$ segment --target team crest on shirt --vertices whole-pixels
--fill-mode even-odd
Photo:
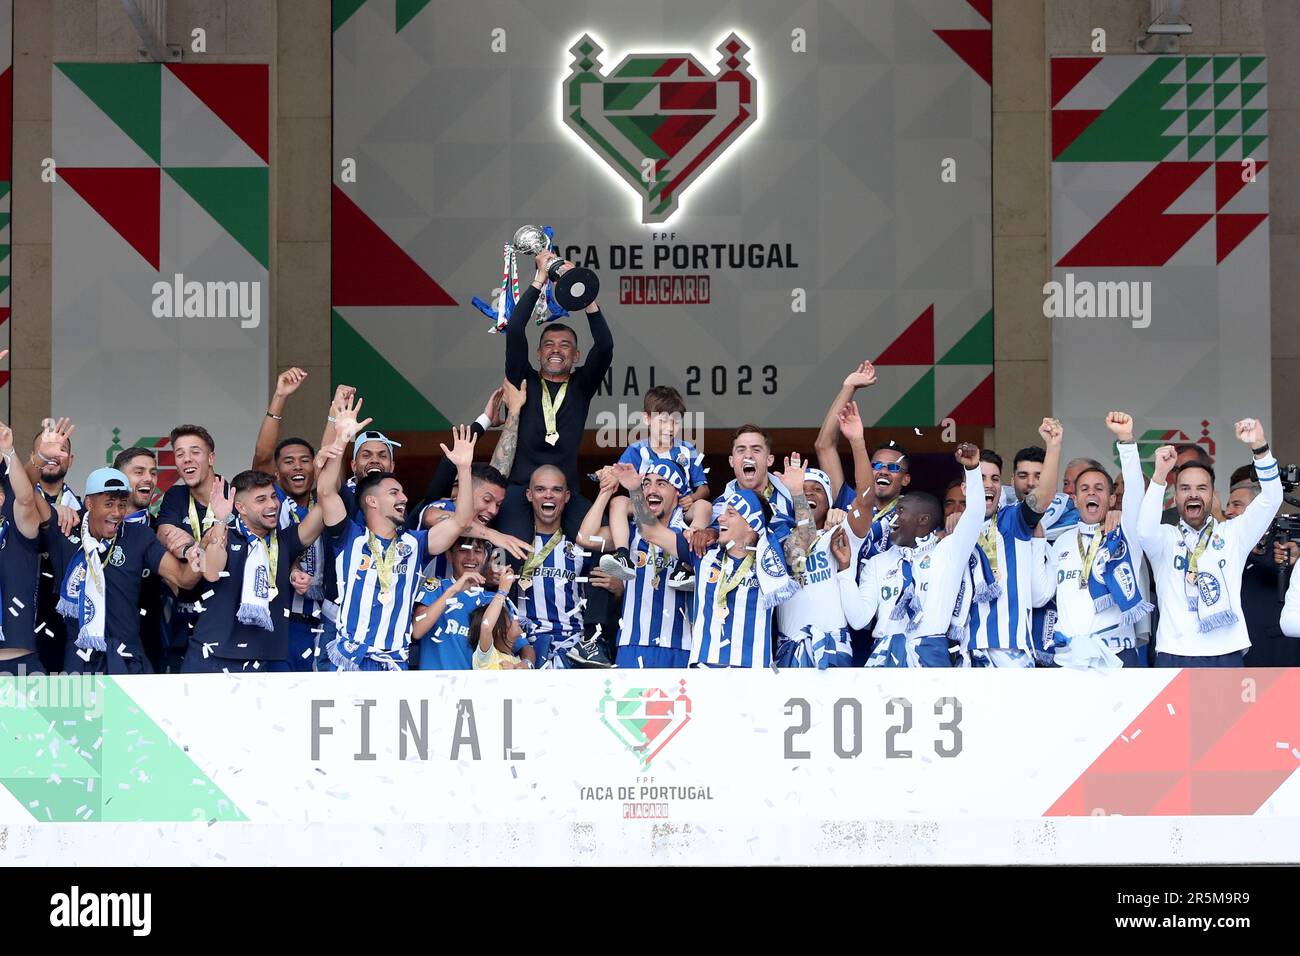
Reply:
[[[1211,543],[1211,547],[1215,550],[1222,550],[1226,545],[1226,540],[1217,534],[1212,536]]]
[[[410,556],[412,552],[412,548],[407,542],[401,542],[398,546],[398,554],[400,558],[405,558]]]
[[[919,565],[919,569],[928,569],[931,565],[931,556],[927,554],[922,560]]]
[[[639,687],[627,688],[617,697],[612,693],[612,681],[605,681],[605,693],[598,705],[601,721],[639,762],[642,769],[647,768],[655,758],[691,719],[691,700],[685,690],[686,681],[682,679],[676,696],[657,687]]]
[[[121,567],[125,561],[125,556],[123,550],[119,545],[115,545],[112,550],[109,557],[109,564],[115,567]]]
[[[1206,572],[1200,572],[1197,577],[1197,583],[1203,605],[1209,606],[1213,605],[1219,600],[1221,592],[1217,579],[1212,575]]]
[[[783,560],[769,540],[764,551],[761,561],[761,566],[764,572],[773,577],[780,577],[786,575],[787,571]]]

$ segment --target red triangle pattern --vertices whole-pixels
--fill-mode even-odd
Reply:
[[[269,68],[260,64],[204,64],[167,64],[168,69],[265,162],[269,164],[269,122],[265,105],[269,100]]]
[[[990,372],[988,376],[945,416],[964,425],[980,425],[991,427],[994,423],[994,373]]]
[[[1058,158],[1081,133],[1104,111],[1096,108],[1086,110],[1052,110],[1051,118],[1052,159]]]
[[[935,365],[934,344],[934,307],[932,303],[875,359],[873,364],[879,366],[918,365]]]
[[[1243,179],[1242,174],[1243,168],[1240,162],[1217,162],[1215,166],[1215,184],[1216,210],[1222,210],[1227,203],[1247,184]],[[1269,161],[1258,161],[1255,168],[1257,173],[1267,165]]]
[[[59,176],[75,191],[126,241],[157,271],[160,263],[160,185],[161,169],[157,167],[76,168],[60,167]]]
[[[992,74],[992,29],[949,29],[932,31],[967,63],[987,83],[991,86]]]
[[[978,12],[984,20],[991,24],[992,14],[993,0],[967,0],[968,4]]]
[[[1088,815],[1099,809],[1110,815],[1247,815],[1255,813],[1300,766],[1291,750],[1297,743],[1295,731],[1300,730],[1300,673],[1209,669],[1183,669],[1133,721],[1129,730],[1107,748],[1046,812],[1047,816]],[[1254,683],[1253,694],[1244,694],[1246,673]]]
[[[1221,264],[1244,239],[1262,222],[1267,218],[1267,213],[1240,213],[1234,214],[1220,213],[1215,216],[1217,263]]]
[[[1062,57],[1051,59],[1051,104],[1053,108],[1101,61],[1102,57]]]
[[[331,257],[332,263],[333,306],[456,306],[456,301],[413,260],[404,250],[363,212],[336,184],[333,188]]]

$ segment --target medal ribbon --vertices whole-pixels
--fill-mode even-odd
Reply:
[[[719,607],[725,607],[728,594],[736,589],[754,562],[754,556],[750,553],[740,563],[735,574],[729,579],[726,574],[726,562],[731,559],[730,555],[724,554],[719,569],[720,579],[716,589],[715,605]]]
[[[877,511],[873,518],[873,522],[882,520],[890,514],[896,509],[899,499],[897,495],[888,505]]]
[[[540,551],[536,552],[528,558],[522,567],[520,575],[521,579],[531,580],[534,571],[543,564],[546,559],[558,544],[563,535],[563,529],[559,529],[554,533]]]
[[[276,595],[276,587],[278,563],[278,553],[279,549],[277,533],[272,529],[264,539],[257,535],[240,519],[239,523],[241,529],[249,539],[256,538],[266,547],[268,555],[269,577],[269,588],[272,601]]]
[[[1198,563],[1200,558],[1206,549],[1213,533],[1215,523],[1213,518],[1209,518],[1205,527],[1199,535],[1195,549],[1188,549],[1187,556],[1187,568],[1189,580],[1194,578],[1197,573]]]
[[[368,532],[367,547],[373,559],[379,581],[379,591],[382,596],[388,594],[392,591],[393,583],[393,576],[398,550],[396,538],[385,551],[381,540],[372,532]]]
[[[568,382],[564,382],[557,391],[553,399],[545,380],[541,379],[541,402],[544,421],[548,437],[552,435],[558,435],[556,418],[558,410],[562,404],[566,395]]]
[[[1091,542],[1086,551],[1083,540],[1083,532],[1079,531],[1077,535],[1077,546],[1083,564],[1079,582],[1080,589],[1086,589],[1092,572],[1092,567],[1098,553],[1103,536],[1100,524],[1092,537]]]
[[[212,527],[215,522],[215,516],[213,511],[209,506],[201,523],[198,515],[195,501],[191,492],[188,497],[188,522],[196,543],[201,540],[203,532]]]
[[[997,580],[998,576],[997,545],[1001,537],[995,520],[989,522],[982,531],[978,541],[979,546],[988,559],[992,573]]]
[[[292,524],[298,524],[302,520],[298,512],[298,506],[296,505],[290,509],[290,516]],[[310,495],[309,502],[307,506],[308,512],[316,506],[316,497],[313,491]]]

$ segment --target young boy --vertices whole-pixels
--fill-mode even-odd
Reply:
[[[655,464],[670,463],[687,477],[689,489],[678,502],[689,524],[697,528],[706,528],[713,519],[707,479],[702,465],[703,457],[691,442],[676,439],[687,408],[678,390],[669,386],[654,386],[645,395],[644,410],[650,437],[630,444],[618,461],[633,465],[641,475],[651,472]],[[602,557],[600,568],[611,576],[627,582],[636,579],[636,569],[628,550],[630,539],[629,506],[627,497],[617,497],[610,502],[609,523],[612,534],[613,552]],[[690,585],[681,574],[672,584]]]

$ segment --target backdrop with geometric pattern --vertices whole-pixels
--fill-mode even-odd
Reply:
[[[475,413],[502,372],[504,342],[471,299],[489,301],[502,279],[502,245],[524,223],[554,226],[561,251],[594,267],[603,283],[600,301],[615,337],[614,367],[595,409],[638,408],[650,384],[674,384],[709,428],[756,420],[771,426],[814,426],[843,375],[864,358],[877,362],[880,384],[858,396],[866,425],[932,425],[951,415],[962,425],[993,424],[991,253],[991,0],[926,0],[697,3],[684,0],[554,0],[540,7],[517,0],[334,0],[332,374],[361,390],[378,427],[432,430]],[[585,320],[569,319],[588,345]],[[531,261],[523,261],[519,282],[531,280]]]

